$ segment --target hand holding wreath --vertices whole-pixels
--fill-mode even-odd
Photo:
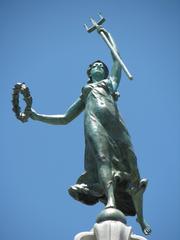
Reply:
[[[28,121],[28,119],[31,115],[32,113],[31,109],[32,103],[32,98],[30,94],[29,88],[24,84],[26,83],[19,83],[15,84],[15,85],[13,89],[12,100],[13,107],[12,110],[14,111],[17,118],[18,119],[23,122],[23,123]],[[26,102],[26,106],[24,110],[25,111],[21,111],[21,107],[19,105],[19,94],[22,94],[24,98],[25,104]]]

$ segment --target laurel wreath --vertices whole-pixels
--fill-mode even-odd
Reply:
[[[16,84],[15,85],[13,89],[12,98],[12,99],[13,108],[12,109],[14,112],[17,118],[18,119],[23,122],[27,122],[28,119],[30,115],[31,111],[32,102],[32,98],[30,94],[29,88],[24,84],[26,83],[18,83]],[[19,105],[19,94],[22,94],[24,98],[23,97],[24,102],[25,100],[26,106],[24,110],[25,111],[21,111],[21,107]]]

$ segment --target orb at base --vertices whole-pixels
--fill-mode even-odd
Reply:
[[[125,215],[119,210],[115,208],[106,208],[102,210],[98,215],[96,219],[97,224],[98,223],[102,223],[101,222],[110,220],[113,221],[119,221],[125,224],[127,223]]]

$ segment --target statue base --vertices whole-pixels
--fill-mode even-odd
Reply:
[[[101,211],[99,215],[98,215],[96,219],[96,223],[99,223],[110,220],[114,221],[118,221],[123,223],[125,224],[127,223],[125,215],[119,210],[115,208],[105,208],[105,209]]]
[[[87,232],[82,232],[76,235],[74,239],[75,240],[147,240],[147,239],[141,236],[133,234],[132,231],[132,227],[126,225],[126,219],[123,213],[120,211],[114,208],[108,208],[106,209],[105,209],[97,216],[96,223],[91,231]]]

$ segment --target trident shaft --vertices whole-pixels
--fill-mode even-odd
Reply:
[[[127,76],[130,79],[128,80],[132,80],[133,78],[133,77],[128,70],[126,66],[115,49],[113,47],[110,42],[106,36],[103,31],[100,30],[99,33],[110,49],[113,53],[116,59],[119,63]],[[100,14],[99,15],[100,19],[97,23],[93,18],[90,18],[90,19],[92,23],[92,27],[88,28],[86,24],[84,24],[85,28],[86,28],[87,32],[91,33],[92,32],[95,30],[97,30],[99,27],[100,26],[105,22],[105,18]]]

